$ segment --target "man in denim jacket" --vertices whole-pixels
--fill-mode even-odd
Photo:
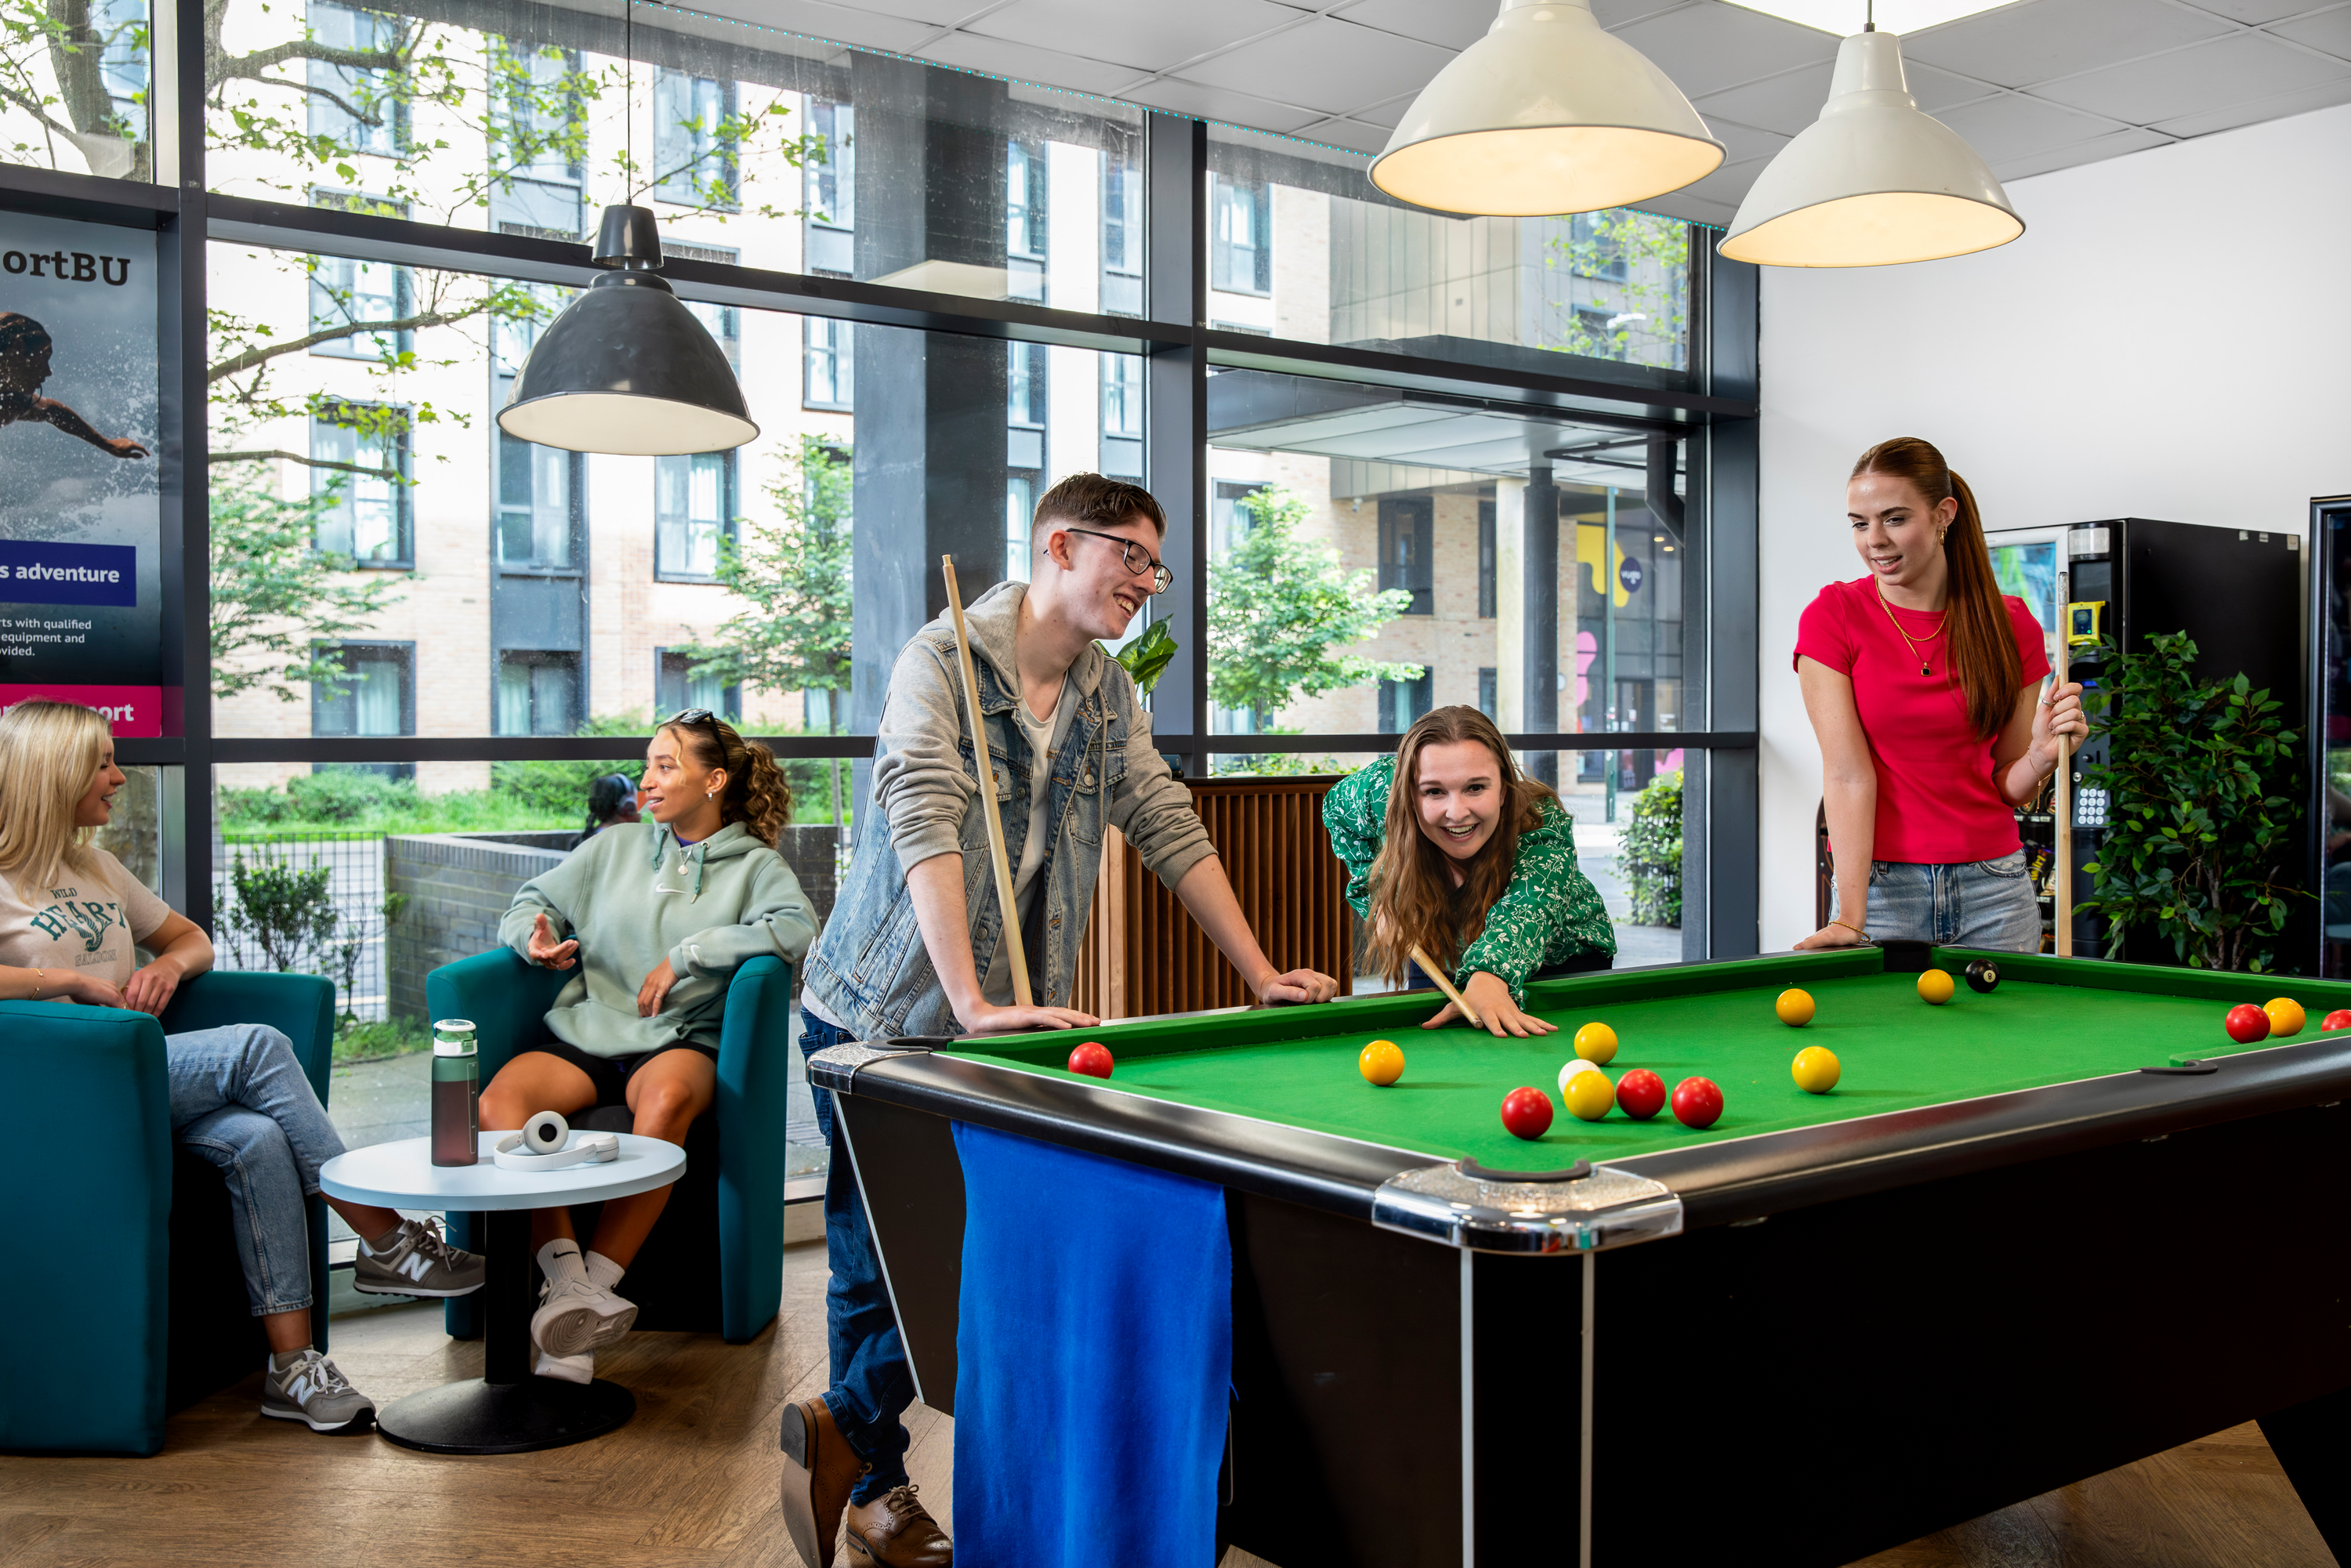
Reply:
[[[1159,504],[1142,487],[1089,473],[1055,485],[1036,507],[1034,584],[999,583],[968,608],[966,618],[1036,1006],[1016,1006],[952,624],[945,615],[924,626],[897,658],[879,725],[872,791],[887,831],[862,831],[847,881],[805,968],[803,1051],[869,1038],[1093,1026],[1099,1019],[1068,1006],[1107,826],[1117,827],[1266,1002],[1322,1002],[1337,994],[1335,979],[1311,970],[1279,971],[1258,946],[1186,788],[1168,773],[1128,674],[1095,642],[1121,636],[1169,577],[1157,559],[1166,523]],[[835,1140],[825,1207],[831,1281],[827,1301],[832,1386],[786,1412],[784,1511],[795,1544],[809,1563],[829,1563],[845,1506],[854,1558],[892,1568],[948,1564],[952,1548],[907,1484],[902,1414],[914,1396],[904,1349],[849,1160]],[[820,1126],[835,1139],[830,1093],[816,1093]]]

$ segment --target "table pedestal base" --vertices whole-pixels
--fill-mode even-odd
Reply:
[[[625,1424],[634,1413],[634,1396],[623,1386],[600,1379],[587,1385],[533,1376],[513,1384],[491,1384],[477,1378],[451,1383],[399,1399],[380,1410],[377,1426],[383,1437],[398,1445],[428,1452],[453,1454],[496,1454],[528,1452],[569,1445],[599,1437]]]

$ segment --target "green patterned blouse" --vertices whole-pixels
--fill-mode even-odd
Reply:
[[[1520,836],[1512,875],[1488,915],[1482,934],[1460,955],[1453,979],[1462,985],[1474,971],[1489,972],[1508,984],[1514,1001],[1521,1003],[1527,977],[1544,967],[1582,955],[1616,951],[1613,927],[1601,897],[1577,863],[1572,816],[1554,800],[1544,801],[1542,825]],[[1369,919],[1370,874],[1384,838],[1385,816],[1395,768],[1395,758],[1388,756],[1342,779],[1325,797],[1322,817],[1334,851],[1349,873],[1343,895],[1360,915]]]

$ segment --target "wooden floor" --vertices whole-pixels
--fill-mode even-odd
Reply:
[[[174,1417],[164,1453],[150,1459],[0,1458],[0,1565],[217,1568],[287,1564],[392,1568],[486,1563],[528,1568],[737,1568],[799,1563],[777,1522],[778,1416],[785,1402],[818,1392],[825,1378],[823,1247],[816,1243],[789,1247],[780,1320],[753,1345],[731,1348],[713,1336],[638,1333],[600,1360],[600,1371],[636,1391],[639,1414],[623,1431],[596,1442],[526,1456],[458,1459],[412,1453],[374,1437],[331,1439],[256,1415],[257,1378]],[[1868,1568],[2323,1568],[2335,1563],[2255,1428],[2246,1425],[1867,1559]],[[378,1402],[480,1371],[480,1348],[442,1337],[438,1308],[399,1308],[339,1320],[333,1334],[338,1364]],[[950,1528],[951,1422],[920,1406],[910,1416],[910,1470],[936,1515]],[[1235,1552],[1226,1568],[1255,1562]]]

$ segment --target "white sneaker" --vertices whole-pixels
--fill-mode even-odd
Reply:
[[[538,1350],[554,1358],[572,1357],[615,1343],[625,1335],[637,1314],[638,1307],[612,1291],[594,1285],[583,1276],[548,1282],[531,1322],[532,1340]]]
[[[585,1385],[594,1381],[594,1358],[591,1353],[559,1357],[541,1350],[537,1353],[533,1372],[536,1376],[568,1381]]]

